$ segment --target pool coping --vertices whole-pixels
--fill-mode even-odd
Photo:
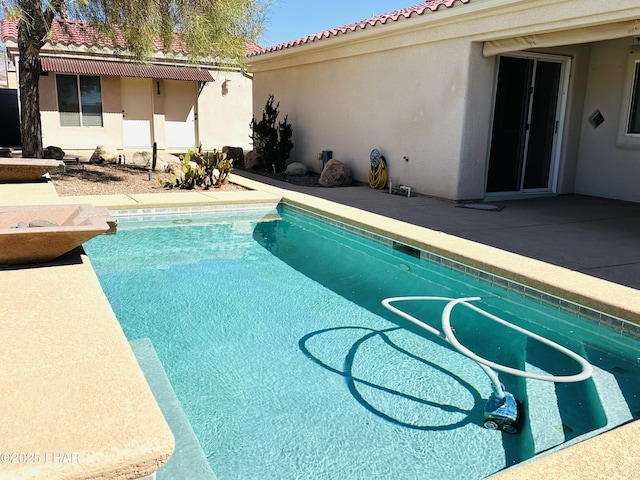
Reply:
[[[384,237],[415,247],[543,292],[563,298],[635,324],[640,324],[640,291],[549,264],[450,235],[308,195],[268,185],[232,174],[231,181],[251,190],[244,192],[177,192],[141,195],[126,195],[79,197],[61,197],[42,194],[42,189],[25,188],[25,202],[40,203],[45,199],[52,203],[90,203],[95,206],[118,210],[147,212],[173,208],[192,209],[211,208],[216,205],[279,202],[299,207],[325,217],[366,229]],[[640,442],[640,422],[636,421],[561,450],[532,460],[498,473],[493,477],[502,479],[531,478],[557,478],[559,471],[566,478],[621,478],[622,473],[637,471],[640,466],[640,459],[634,457],[633,452],[623,452],[619,446]],[[28,307],[47,308],[53,320],[60,320],[65,313],[64,307],[57,311],[45,298]],[[83,286],[78,289],[85,298],[94,298],[88,295],[105,296]],[[118,323],[109,307],[100,306],[102,316]],[[20,204],[18,189],[11,189],[10,204]],[[64,276],[63,266],[52,266],[54,275]],[[33,280],[37,277],[36,268],[23,270]],[[90,265],[87,258],[80,254],[83,264]],[[24,386],[16,380],[16,389]],[[21,371],[15,371],[14,376],[19,377]],[[65,478],[75,478],[67,472]],[[7,274],[0,270],[0,278]]]
[[[0,424],[0,477],[22,479],[132,479],[151,475],[165,463],[174,450],[174,438],[143,375],[87,256],[78,248],[52,262],[23,266],[0,268],[0,308],[2,312],[0,319],[0,380],[3,387],[0,399],[4,418]]]

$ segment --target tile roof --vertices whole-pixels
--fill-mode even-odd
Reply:
[[[108,47],[113,47],[114,43],[108,38],[100,37],[88,23],[83,21],[55,18],[52,23],[51,30],[57,44],[67,46]],[[178,39],[177,35],[168,51],[164,46],[160,37],[155,37],[153,43],[153,49],[157,52],[169,51],[175,53],[188,54],[187,49],[185,44]],[[2,21],[1,39],[4,41],[10,39],[17,42],[18,34],[17,20],[9,20],[5,18]],[[262,48],[253,42],[247,41],[245,47],[245,52],[247,55],[259,50]],[[121,32],[116,32],[116,46],[119,48],[124,48],[125,42]]]
[[[262,48],[256,52],[250,52],[248,56],[254,56],[285,49],[321,40],[343,34],[356,31],[360,29],[370,28],[386,24],[390,22],[395,22],[401,18],[407,19],[414,15],[418,16],[426,13],[435,12],[441,7],[450,8],[454,7],[456,3],[467,4],[472,0],[428,0],[423,3],[378,16],[374,16],[370,18],[347,25],[339,27],[298,39],[283,43],[274,46]]]
[[[3,18],[0,24],[0,40],[4,41],[7,39],[12,39],[17,40],[17,22],[13,21]]]
[[[72,59],[59,57],[41,57],[42,70],[60,73],[85,74],[107,76],[115,76],[194,81],[208,82],[215,81],[208,70],[190,67],[155,64],[146,64],[97,60]]]
[[[54,18],[51,27],[51,33],[57,44],[67,46],[108,47],[114,47],[114,42],[109,38],[100,36],[88,23],[83,21],[58,18]],[[2,33],[1,37],[4,42],[8,39],[17,41],[18,35],[18,20],[2,19]],[[176,53],[186,53],[186,47],[176,38],[168,51]],[[155,37],[153,43],[153,47],[156,52],[166,51],[160,37]],[[124,48],[125,44],[122,34],[116,30],[115,46],[119,48]]]

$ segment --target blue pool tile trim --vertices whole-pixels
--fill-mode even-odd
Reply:
[[[272,203],[238,204],[222,204],[198,206],[164,207],[146,208],[120,209],[110,210],[110,214],[116,217],[145,217],[144,220],[151,216],[158,216],[172,214],[195,214],[221,212],[254,212],[276,210],[278,203]]]
[[[527,297],[539,303],[551,306],[574,315],[582,319],[608,328],[624,335],[640,340],[640,326],[628,321],[558,297],[497,275],[481,270],[419,248],[402,243],[379,234],[368,231],[364,229],[297,206],[284,203],[284,207],[290,210],[313,218],[324,223],[374,241],[393,248],[394,244],[399,244],[409,248],[420,250],[420,259],[427,261],[452,270],[457,271]]]

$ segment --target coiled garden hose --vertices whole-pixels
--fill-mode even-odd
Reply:
[[[374,189],[382,189],[386,187],[387,181],[386,163],[384,157],[380,155],[378,151],[374,150],[371,154],[371,159],[368,176],[369,186]]]

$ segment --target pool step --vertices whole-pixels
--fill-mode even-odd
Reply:
[[[640,388],[637,380],[640,370],[636,362],[621,358],[614,345],[610,346],[612,350],[608,350],[585,343],[585,354],[594,367],[594,383],[599,396],[607,395],[610,399],[605,406],[605,413],[607,417],[607,424],[613,426],[623,423],[631,419],[640,417]]]
[[[526,378],[527,403],[527,419],[531,432],[534,448],[536,454],[558,445],[565,441],[565,437],[564,430],[554,383]],[[548,375],[548,373],[528,363],[526,365],[526,371],[541,374]]]
[[[173,433],[175,440],[175,450],[165,465],[159,469],[156,476],[157,480],[187,479],[194,480],[216,480],[216,476],[209,465],[207,459],[172,387],[150,339],[146,338],[130,341],[131,347],[166,420]]]
[[[605,414],[607,418],[607,426],[610,427],[616,426],[631,420],[633,417],[623,393],[616,378],[613,374],[593,365],[593,374],[592,378],[599,396],[602,399],[606,398],[607,400],[602,402]]]

